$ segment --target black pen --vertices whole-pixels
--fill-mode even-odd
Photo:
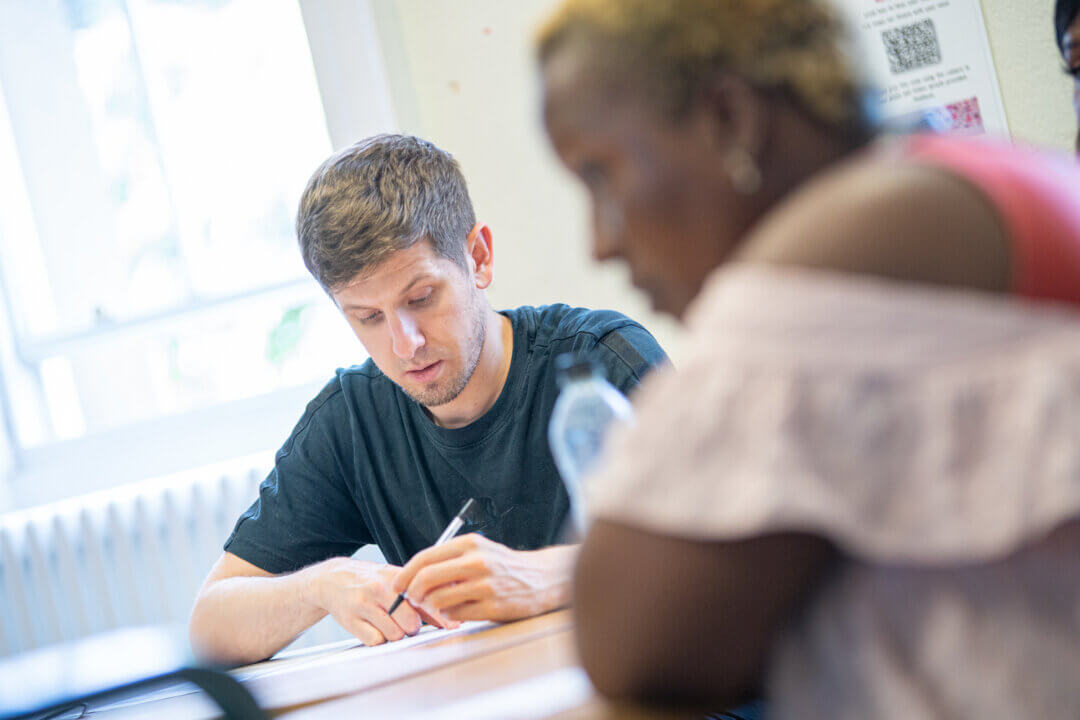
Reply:
[[[435,547],[442,544],[455,536],[468,520],[468,517],[475,503],[474,499],[469,498],[456,516],[452,519],[443,532],[431,547]],[[402,591],[397,597],[389,609],[388,616],[392,614],[406,598],[406,592]]]

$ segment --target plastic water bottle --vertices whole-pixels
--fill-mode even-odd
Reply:
[[[584,495],[582,483],[601,455],[607,434],[615,423],[633,423],[633,409],[627,398],[605,379],[602,367],[597,363],[568,354],[563,354],[555,358],[558,385],[560,393],[555,403],[549,427],[549,443],[558,469],[568,491],[573,521],[579,535],[583,535],[586,528],[586,516]]]

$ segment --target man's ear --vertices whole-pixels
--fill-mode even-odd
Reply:
[[[493,279],[493,237],[490,229],[486,224],[477,223],[469,234],[466,241],[466,258],[470,275],[477,288],[483,289],[489,286]]]

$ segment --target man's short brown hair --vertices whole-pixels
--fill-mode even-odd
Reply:
[[[365,139],[331,156],[315,171],[302,194],[296,222],[298,240],[306,267],[329,293],[342,287],[385,261],[392,254],[427,238],[436,253],[465,268],[465,239],[477,221],[463,176],[453,156],[422,139],[405,135],[380,135]]]

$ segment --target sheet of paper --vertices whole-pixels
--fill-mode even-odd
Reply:
[[[1008,128],[979,0],[833,0],[855,33],[857,59],[868,77],[880,90],[880,108],[884,119],[901,124],[925,117],[930,126],[940,130],[965,134],[987,134],[1008,137]]]
[[[314,667],[333,664],[347,658],[375,657],[397,652],[415,646],[477,631],[495,625],[490,622],[467,622],[453,630],[445,630],[425,625],[416,636],[391,643],[368,647],[353,639],[292,651],[284,651],[273,659],[235,669],[229,672],[238,680],[243,682],[289,672],[299,667]],[[195,694],[201,692],[195,686],[185,682],[177,682],[152,691],[139,692],[94,708],[95,713],[112,712],[125,708],[135,708],[146,703]],[[212,711],[217,709],[213,702],[206,698],[204,705]]]
[[[414,646],[441,640],[458,635],[464,635],[495,625],[490,622],[466,622],[452,630],[439,629],[432,626],[424,626],[416,636],[408,637],[398,641],[367,647],[354,640],[350,640],[284,654],[277,658],[232,670],[231,674],[242,682],[291,671],[298,667],[314,667],[338,663],[345,657],[372,657],[399,652]]]

